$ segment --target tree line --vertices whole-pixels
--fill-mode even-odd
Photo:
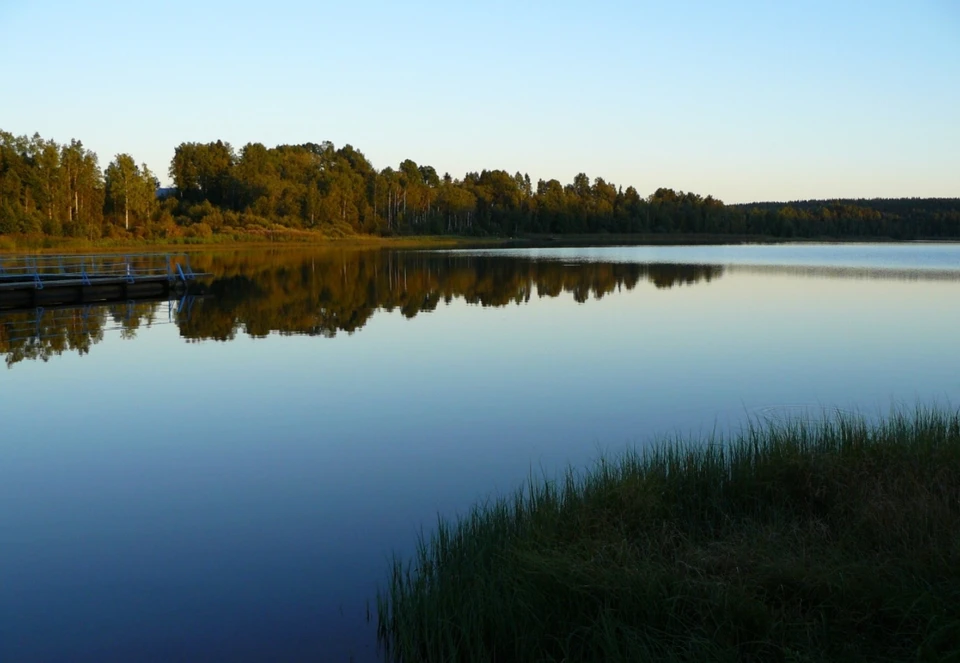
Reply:
[[[155,174],[128,154],[118,154],[102,172],[96,155],[74,139],[67,144],[0,131],[0,234],[36,234],[93,239],[112,237],[171,239],[277,231],[314,231],[325,234],[521,236],[543,234],[700,234],[782,238],[960,238],[960,198],[809,201],[728,205],[713,197],[661,187],[644,197],[632,186],[625,187],[582,173],[565,185],[555,179],[532,181],[528,174],[494,170],[471,171],[458,178],[406,159],[395,168],[376,169],[360,151],[348,144],[338,148],[328,142],[269,147],[251,142],[236,150],[228,142],[184,142],[176,147],[167,172],[174,187],[161,190]]]

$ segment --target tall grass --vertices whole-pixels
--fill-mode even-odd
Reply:
[[[422,537],[413,560],[395,559],[388,586],[378,596],[379,633],[387,659],[405,663],[440,661],[960,661],[960,412],[922,408],[911,413],[895,413],[876,424],[851,415],[750,426],[732,439],[695,443],[669,442],[600,462],[588,473],[569,472],[557,481],[532,481],[514,496],[482,505],[456,522],[441,521],[431,535]]]

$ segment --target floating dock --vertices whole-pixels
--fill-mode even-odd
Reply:
[[[203,274],[192,271],[187,254],[103,254],[99,255],[0,255],[0,310],[42,306],[162,298],[186,291],[190,283]]]

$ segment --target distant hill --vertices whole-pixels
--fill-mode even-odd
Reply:
[[[777,236],[822,237],[870,237],[900,239],[960,238],[960,198],[876,198],[864,199],[809,200],[785,202],[759,202],[726,206],[744,215],[751,227],[767,229]]]
[[[779,209],[789,206],[796,209],[811,210],[836,205],[853,206],[872,209],[885,213],[900,214],[917,210],[925,210],[954,211],[960,208],[960,197],[956,198],[902,198],[818,199],[781,202],[775,201],[765,201],[727,205],[729,207],[743,209],[755,208],[767,210],[772,209]]]

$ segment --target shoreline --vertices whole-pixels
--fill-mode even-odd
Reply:
[[[431,535],[422,535],[412,559],[394,558],[388,581],[377,597],[380,643],[394,661],[701,661],[956,660],[960,653],[960,410],[919,407],[912,415],[896,412],[876,423],[851,415],[753,425],[733,438],[662,442],[648,449],[598,461],[590,471],[528,481],[515,495],[485,501],[457,521],[442,520]]]
[[[295,239],[285,235],[277,239],[251,238],[236,239],[219,236],[210,239],[178,241],[148,240],[130,241],[94,240],[75,240],[42,236],[0,236],[0,254],[99,253],[130,252],[191,252],[227,249],[298,248],[531,248],[605,246],[669,246],[827,244],[960,244],[960,238],[899,240],[887,238],[848,237],[844,238],[779,238],[771,236],[699,234],[638,234],[528,235],[508,237],[439,236],[398,236],[390,237],[358,235],[354,236],[330,237],[318,234],[311,237],[299,236]]]

